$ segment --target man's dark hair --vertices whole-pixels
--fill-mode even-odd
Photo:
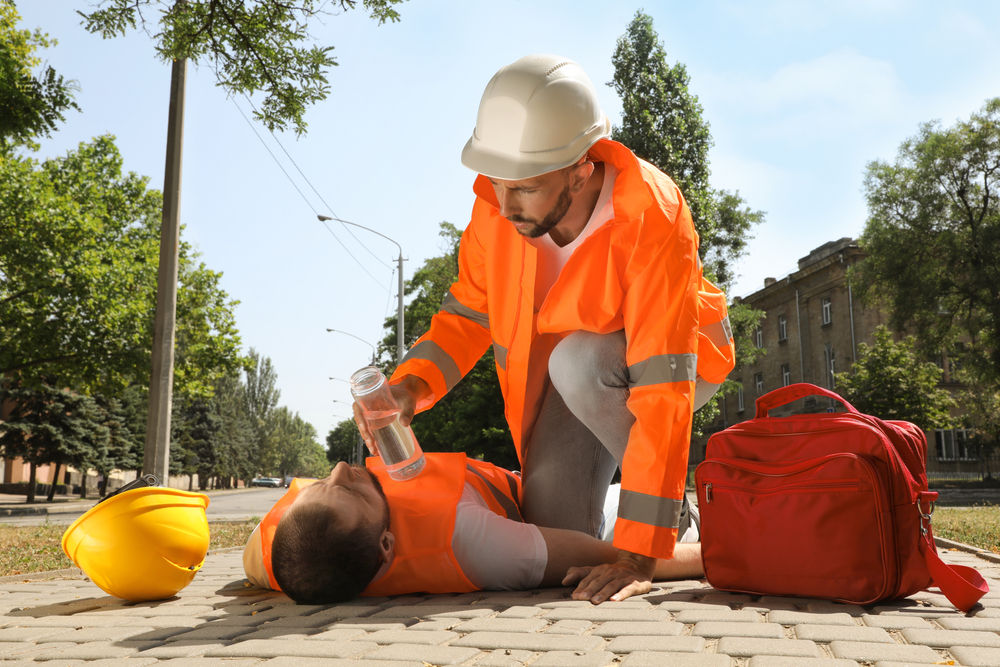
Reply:
[[[307,504],[290,508],[281,519],[273,538],[271,559],[273,574],[282,591],[298,604],[328,604],[348,601],[359,595],[376,575],[381,566],[380,543],[382,533],[389,528],[388,503],[381,523],[361,524],[346,531],[334,509],[320,504]]]

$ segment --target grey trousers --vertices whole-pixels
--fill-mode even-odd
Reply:
[[[597,536],[603,520],[603,509],[608,487],[623,459],[634,417],[626,405],[629,394],[629,375],[625,357],[626,343],[624,331],[605,334],[577,331],[558,343],[550,357],[548,367],[550,381],[538,416],[525,442],[522,509],[525,521],[546,527],[571,529]],[[699,377],[696,382],[695,409],[700,408],[714,395],[720,385],[706,383]]]

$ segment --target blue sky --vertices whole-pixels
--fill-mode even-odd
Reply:
[[[713,134],[712,184],[740,192],[751,206],[767,214],[738,270],[741,275],[733,295],[755,292],[767,276],[782,277],[796,268],[796,260],[827,241],[861,234],[866,216],[862,185],[866,162],[893,159],[900,142],[916,133],[921,123],[939,118],[946,126],[967,117],[1000,92],[1000,6],[993,0],[945,2],[917,0],[804,0],[613,3],[584,0],[411,0],[399,6],[401,22],[378,27],[361,9],[326,18],[311,30],[318,44],[332,45],[339,65],[329,73],[331,96],[307,112],[308,135],[279,134],[278,138],[330,208],[316,195],[263,127],[247,125],[248,101],[228,99],[208,65],[188,66],[181,221],[208,266],[224,273],[223,286],[240,303],[235,313],[244,344],[273,359],[283,403],[315,426],[321,438],[349,412],[350,394],[343,380],[370,360],[370,347],[325,329],[339,329],[376,343],[384,317],[395,312],[395,245],[357,229],[363,248],[340,226],[332,230],[374,277],[367,275],[316,217],[311,207],[375,229],[403,245],[406,279],[428,258],[441,254],[438,223],[446,220],[464,229],[472,206],[472,174],[459,163],[460,152],[472,130],[481,93],[494,71],[528,53],[549,52],[574,59],[587,70],[613,123],[620,119],[621,104],[610,87],[614,46],[639,8],[652,16],[670,62],[684,62]],[[127,169],[150,177],[151,187],[162,187],[170,66],[157,60],[150,37],[139,31],[107,42],[83,30],[76,12],[91,6],[85,0],[18,0],[25,27],[40,27],[60,44],[42,55],[61,73],[80,82],[80,108],[42,148],[41,156],[57,156],[98,134],[114,133]],[[301,197],[257,137],[254,128],[310,201]]]

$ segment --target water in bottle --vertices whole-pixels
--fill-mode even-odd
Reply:
[[[351,378],[351,391],[362,410],[375,441],[378,452],[386,466],[387,472],[390,478],[399,481],[407,480],[417,475],[423,469],[425,461],[422,451],[411,429],[400,424],[399,419],[400,411],[392,396],[385,378],[377,368],[366,367],[353,374]]]

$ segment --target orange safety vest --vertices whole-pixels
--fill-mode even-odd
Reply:
[[[417,412],[429,409],[472,368],[489,346],[493,347],[507,418],[523,469],[523,441],[537,418],[546,385],[547,365],[529,368],[529,358],[544,361],[559,340],[577,329],[602,334],[624,330],[627,338],[626,360],[630,375],[630,395],[627,406],[636,418],[622,465],[622,497],[614,540],[615,547],[659,558],[671,558],[685,485],[696,375],[711,383],[721,383],[734,365],[735,355],[724,293],[703,278],[697,236],[686,204],[675,182],[622,145],[605,138],[589,149],[588,159],[610,163],[618,170],[612,194],[614,216],[589,235],[572,254],[541,305],[533,302],[537,253],[500,214],[494,192],[487,178],[477,177],[472,218],[460,241],[458,281],[452,285],[429,329],[412,347],[390,380],[395,383],[412,374],[426,380],[432,394],[417,404]]]
[[[390,479],[380,458],[368,457],[366,464],[382,483],[390,507],[390,530],[395,538],[393,561],[387,572],[363,591],[362,596],[384,596],[423,592],[435,594],[465,592],[477,590],[464,574],[455,558],[451,545],[457,506],[466,484],[472,485],[496,514],[520,521],[520,478],[487,462],[467,458],[464,453],[426,453],[425,469],[416,477],[401,483]],[[261,522],[261,545],[264,565],[272,589],[280,590],[272,571],[271,548],[275,532],[281,517],[301,490],[318,480],[294,479],[284,496],[275,504]]]

